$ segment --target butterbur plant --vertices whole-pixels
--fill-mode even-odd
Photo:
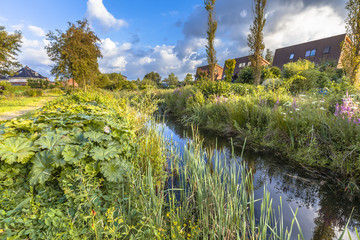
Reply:
[[[343,99],[343,102],[340,106],[337,102],[335,110],[335,116],[340,117],[343,119],[347,119],[349,123],[355,123],[356,125],[360,124],[360,118],[359,103],[354,101],[352,97],[350,95],[349,97],[348,91]]]

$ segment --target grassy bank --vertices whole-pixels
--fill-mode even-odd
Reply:
[[[127,98],[142,99],[138,96],[150,95],[163,101],[159,104],[159,111],[173,114],[185,125],[195,124],[201,127],[217,130],[221,134],[230,136],[241,146],[244,139],[247,138],[247,146],[257,150],[267,149],[277,152],[286,157],[297,161],[307,167],[316,167],[331,170],[328,174],[330,178],[337,177],[342,179],[343,188],[351,192],[359,192],[360,172],[360,150],[359,146],[360,138],[360,116],[358,108],[359,96],[355,89],[347,93],[347,89],[338,85],[328,90],[326,94],[317,90],[309,91],[303,94],[292,94],[284,88],[267,89],[246,84],[231,84],[221,82],[217,83],[201,83],[196,86],[190,86],[172,90],[161,90],[145,93],[128,93]]]
[[[297,226],[296,221],[288,228],[284,227],[281,219],[281,206],[275,213],[269,195],[265,190],[260,214],[255,214],[254,207],[255,202],[251,174],[232,165],[222,165],[228,161],[220,158],[221,153],[203,150],[198,140],[188,144],[181,158],[168,143],[164,142],[158,130],[148,124],[149,118],[135,106],[129,106],[126,101],[114,99],[111,95],[87,94],[80,93],[61,98],[47,105],[27,118],[3,122],[0,129],[0,238],[13,239],[205,239],[286,239]],[[148,115],[152,105],[148,103],[147,110]],[[208,159],[212,159],[213,164],[209,164]]]

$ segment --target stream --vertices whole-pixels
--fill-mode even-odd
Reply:
[[[323,179],[319,175],[307,171],[297,163],[288,160],[284,160],[269,153],[257,153],[246,149],[241,160],[242,147],[234,147],[235,155],[240,161],[244,161],[247,168],[252,170],[254,181],[255,199],[262,198],[265,186],[270,195],[273,200],[273,208],[277,211],[281,197],[283,209],[284,225],[290,227],[293,216],[291,209],[295,212],[298,208],[297,217],[300,224],[304,238],[308,240],[312,239],[319,240],[338,239],[351,216],[348,228],[351,238],[347,232],[342,239],[357,239],[355,228],[360,231],[360,198],[348,198],[344,192],[334,185]],[[192,136],[191,129],[184,127],[173,119],[169,117],[164,122],[158,123],[161,130],[166,140],[172,140],[181,154],[184,146],[191,138],[187,136]],[[204,147],[218,150],[224,152],[227,156],[231,156],[232,150],[231,143],[229,139],[222,137],[211,131],[201,129],[198,131],[203,141]],[[295,222],[293,234],[294,239],[297,239],[297,228]],[[258,203],[255,210],[258,215],[260,212],[260,203]]]

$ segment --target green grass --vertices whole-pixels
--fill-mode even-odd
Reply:
[[[62,95],[56,94],[46,94],[45,96],[37,97],[16,97],[1,99],[0,102],[0,116],[10,112],[20,111],[23,110],[32,109],[40,107],[49,101],[53,100]]]

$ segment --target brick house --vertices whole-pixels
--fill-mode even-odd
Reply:
[[[234,70],[233,79],[233,80],[237,79],[237,76],[239,72],[243,69],[248,66],[251,66],[251,62],[250,57],[252,56],[243,56],[245,57],[236,58],[235,60],[236,62]],[[263,58],[261,58],[263,67],[264,66],[267,66],[271,64],[266,60]],[[225,73],[227,69],[226,65],[224,63],[224,69],[222,79],[226,78],[225,77]]]
[[[305,59],[318,64],[325,61],[334,61],[337,67],[341,69],[341,62],[342,52],[341,45],[344,40],[350,41],[346,34],[339,35],[313,41],[276,49],[273,62],[273,66],[278,66],[276,67],[282,68],[284,64],[291,62],[295,62],[301,59]]]
[[[209,65],[205,65],[207,66],[202,66],[197,68],[196,73],[195,81],[196,80],[197,80],[198,75],[205,74],[209,75]],[[215,69],[215,80],[221,80],[223,75],[224,69],[220,65],[216,64]]]
[[[72,78],[64,81],[61,81],[61,85],[64,87],[68,86],[72,86],[75,85],[73,86],[77,88],[78,87],[79,87],[78,83]]]

